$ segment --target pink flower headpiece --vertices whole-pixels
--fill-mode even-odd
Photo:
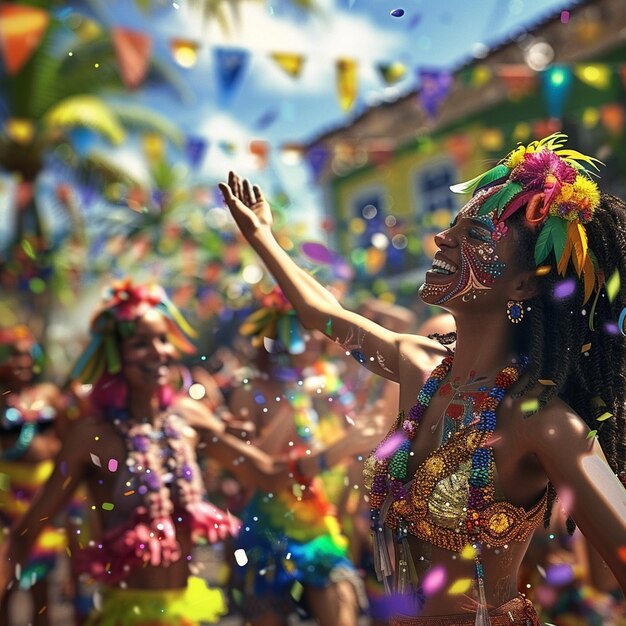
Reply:
[[[526,146],[520,145],[495,167],[469,181],[452,186],[451,190],[456,193],[476,192],[499,185],[498,190],[490,193],[480,206],[479,215],[495,214],[494,221],[502,222],[526,205],[526,221],[542,228],[535,247],[535,261],[538,266],[543,264],[553,251],[559,275],[564,275],[571,260],[577,274],[584,279],[585,302],[589,299],[598,282],[594,253],[588,248],[586,231],[584,225],[589,222],[600,203],[600,194],[589,167],[596,169],[601,162],[594,158],[564,147],[568,137],[562,133],[556,133],[533,142]],[[541,204],[531,208],[529,201],[540,192],[544,195]]]

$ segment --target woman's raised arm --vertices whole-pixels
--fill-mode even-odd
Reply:
[[[398,382],[400,359],[403,341],[437,354],[445,352],[439,344],[426,338],[403,335],[390,331],[366,318],[343,308],[334,296],[308,273],[299,267],[279,245],[271,230],[273,220],[270,207],[258,186],[251,186],[247,180],[242,180],[231,171],[228,183],[220,183],[220,189],[234,219],[243,235],[260,257],[276,280],[285,295],[294,307],[302,324],[307,328],[318,330],[341,345],[366,367],[381,376]]]

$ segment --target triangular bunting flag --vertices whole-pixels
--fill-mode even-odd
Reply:
[[[256,165],[258,169],[265,169],[268,163],[269,153],[269,145],[267,141],[261,140],[252,140],[249,145],[250,153],[254,159]]]
[[[338,59],[336,63],[337,75],[337,85],[340,108],[344,111],[350,111],[354,105],[356,98],[358,89],[357,80],[357,62],[351,59]]]
[[[329,151],[325,148],[321,146],[309,148],[306,154],[307,160],[312,171],[314,178],[317,179],[324,169],[330,155]]]
[[[283,53],[272,53],[270,56],[287,74],[293,78],[298,78],[301,74],[304,62],[304,56],[299,54]]]
[[[392,63],[384,64],[382,63],[377,65],[377,69],[382,79],[387,85],[391,85],[399,81],[405,77],[407,70],[405,65],[399,62],[394,62]]]
[[[517,100],[535,89],[538,81],[536,75],[528,66],[520,64],[511,64],[496,67],[495,72],[504,85],[508,97]]]
[[[185,153],[190,164],[195,169],[199,167],[203,160],[209,143],[203,137],[194,137],[190,136],[186,138],[185,149]]]
[[[111,29],[113,42],[121,76],[125,86],[129,89],[136,89],[142,82],[148,69],[149,62],[152,45],[152,40],[150,36],[144,33],[119,27],[114,27]]]
[[[50,17],[47,11],[33,7],[5,3],[0,6],[0,42],[6,70],[9,75],[15,75],[30,58],[39,44],[47,28]]]
[[[611,85],[612,72],[610,67],[605,64],[586,64],[582,65],[575,65],[574,72],[577,78],[583,82],[597,89],[605,90]]]
[[[449,71],[429,70],[419,69],[418,73],[420,84],[418,96],[422,107],[429,117],[435,118],[441,104],[448,94],[452,85],[452,75]]]
[[[222,104],[227,104],[234,93],[235,89],[242,77],[250,55],[249,51],[244,49],[216,47],[214,50],[214,60],[216,67],[216,74],[218,85],[218,98]]]

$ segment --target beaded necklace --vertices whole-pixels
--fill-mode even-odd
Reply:
[[[185,424],[183,418],[173,413],[167,413],[154,425],[149,422],[130,422],[126,412],[116,411],[113,423],[125,440],[128,451],[127,465],[132,476],[131,489],[123,495],[139,494],[143,501],[136,509],[128,523],[109,532],[106,538],[82,552],[78,568],[89,572],[94,579],[112,584],[125,578],[130,570],[145,564],[165,567],[182,559],[181,546],[177,536],[178,528],[183,527],[190,532],[193,541],[208,540],[211,544],[224,539],[230,534],[236,535],[240,525],[238,520],[228,513],[223,512],[204,500],[205,490],[193,447],[184,432]],[[173,498],[172,485],[176,485],[176,497]]]
[[[431,401],[450,372],[454,356],[447,356],[433,371],[418,394],[416,402],[406,417],[402,411],[397,419],[402,429],[393,431],[380,443],[373,456],[374,464],[370,495],[371,515],[375,555],[379,553],[378,547],[382,540],[383,527],[380,518],[381,508],[390,492],[394,504],[407,499],[407,492],[403,481],[407,479],[411,442],[416,435],[422,418]],[[481,445],[489,440],[496,427],[496,410],[509,388],[517,382],[528,361],[526,357],[505,367],[496,376],[493,389],[479,402],[477,409],[478,416],[475,428],[479,435],[471,460],[466,519],[466,528],[470,536],[477,537],[480,532],[480,511],[488,506],[493,500],[492,480],[493,464],[493,451],[491,447]],[[483,623],[487,611],[484,590],[484,573],[478,552],[475,562],[475,572],[480,602],[476,623]],[[399,550],[400,573],[408,571],[410,556],[406,539],[408,531],[406,524],[399,524],[397,531]],[[387,573],[389,569],[388,564],[381,566],[381,571]]]

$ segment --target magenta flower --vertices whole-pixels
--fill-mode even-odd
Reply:
[[[535,189],[538,191],[544,191],[547,176],[553,176],[556,180],[557,186],[567,183],[573,183],[576,178],[576,170],[570,166],[562,159],[552,151],[545,149],[532,153],[526,153],[523,162],[512,171],[511,179],[521,184],[526,189]]]

